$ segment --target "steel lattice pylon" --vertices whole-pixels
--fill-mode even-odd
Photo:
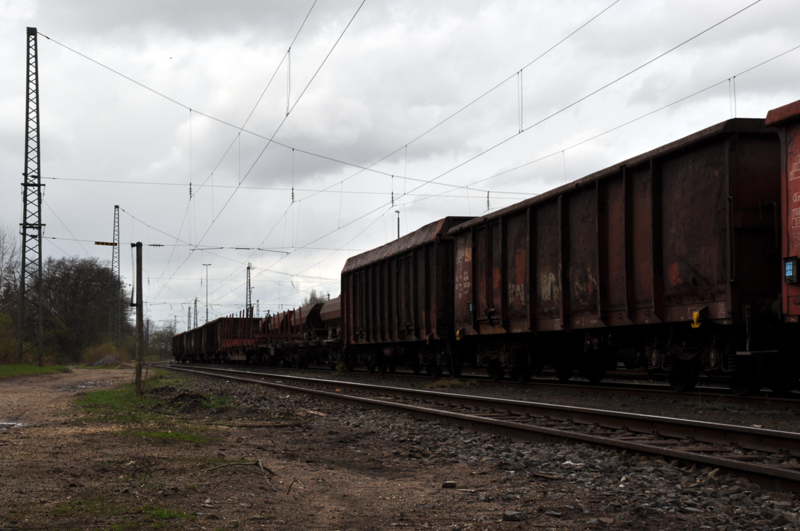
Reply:
[[[246,287],[246,304],[245,308],[249,310],[251,306],[251,265],[249,262],[247,266]]]
[[[25,156],[25,167],[23,175],[23,217],[21,225],[22,247],[19,301],[19,347],[18,360],[22,361],[23,355],[31,346],[32,341],[37,345],[39,365],[42,365],[42,338],[43,334],[42,311],[42,240],[41,205],[42,193],[40,159],[38,67],[37,32],[36,28],[27,28],[28,55],[27,60],[27,86]]]
[[[112,284],[110,300],[110,312],[109,339],[115,346],[119,350],[121,346],[122,308],[123,299],[121,291],[122,287],[120,271],[119,236],[119,206],[115,204],[114,211],[114,219],[112,257],[111,265],[112,273]]]

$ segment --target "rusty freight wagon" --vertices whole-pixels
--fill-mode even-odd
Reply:
[[[343,351],[341,341],[341,330],[342,326],[341,311],[341,297],[337,297],[324,303],[320,311],[320,316],[325,328],[325,337],[321,338],[324,346],[324,358],[332,369],[336,369],[338,365],[346,366],[346,361]]]
[[[323,303],[312,303],[295,310],[290,320],[291,330],[293,357],[296,365],[302,369],[309,365],[323,361],[324,350],[322,341],[327,335],[324,324],[320,316],[320,312],[323,307]]]
[[[700,371],[726,376],[735,392],[744,393],[759,385],[759,375],[767,377],[774,388],[786,387],[786,368],[798,354],[791,323],[800,313],[800,295],[796,259],[782,259],[800,252],[800,236],[782,234],[781,220],[790,227],[800,227],[800,214],[790,218],[780,187],[800,198],[800,186],[781,172],[781,145],[776,130],[755,119],[732,119],[534,198],[452,228],[449,233],[455,240],[455,326],[459,344],[472,351],[493,377],[501,377],[506,370],[521,381],[544,366],[553,366],[561,379],[568,379],[577,369],[596,381],[620,362],[665,374],[675,389],[691,389]],[[788,165],[790,175],[800,176],[800,148],[794,147]],[[796,109],[781,119],[798,123]],[[793,132],[783,134],[784,144],[794,142]],[[794,298],[785,298],[787,286]]]
[[[254,362],[253,356],[255,352],[255,337],[259,323],[259,319],[253,317],[253,307],[243,310],[238,315],[219,318],[205,325],[204,329],[209,342],[209,347],[215,347],[218,359],[225,361],[241,361]]]
[[[365,363],[370,371],[376,369],[393,371],[399,364],[418,372],[424,367],[430,374],[440,374],[443,367],[453,374],[460,374],[461,360],[450,348],[453,337],[453,239],[446,234],[450,228],[469,219],[462,217],[448,217],[427,225],[405,236],[383,246],[350,258],[346,262],[341,275],[342,340],[349,366]]]

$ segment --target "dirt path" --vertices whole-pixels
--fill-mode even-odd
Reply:
[[[64,413],[74,396],[87,390],[112,387],[133,380],[133,369],[76,369],[69,373],[58,373],[0,379],[0,422],[10,422],[28,424],[39,424],[64,421]]]
[[[798,529],[800,509],[794,496],[767,495],[743,480],[718,473],[581,445],[521,443],[378,411],[349,408],[267,388],[196,379],[171,387],[149,387],[149,400],[126,419],[101,414],[89,417],[71,403],[78,393],[132,381],[132,370],[77,370],[72,373],[20,378],[0,382],[0,420],[22,422],[22,427],[0,430],[0,530],[87,529],[296,530],[351,530],[438,529],[442,530],[547,529],[567,530],[622,529]]]

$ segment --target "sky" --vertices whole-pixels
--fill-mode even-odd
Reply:
[[[800,99],[800,3],[795,0],[583,0],[579,1],[367,0],[146,0],[109,2],[97,0],[0,0],[0,227],[17,235],[22,215],[21,185],[25,162],[27,26],[38,29],[41,176],[45,185],[43,257],[94,257],[110,263],[112,249],[93,242],[113,240],[114,205],[119,205],[121,273],[128,285],[133,275],[132,242],[143,242],[145,316],[160,326],[175,324],[181,332],[197,300],[199,322],[240,312],[245,307],[247,268],[251,267],[251,299],[261,315],[297,306],[311,291],[337,297],[340,272],[347,258],[386,243],[404,234],[445,216],[482,216],[733,117],[764,118],[769,110]]]

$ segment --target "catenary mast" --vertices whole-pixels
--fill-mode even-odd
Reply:
[[[27,32],[27,77],[25,159],[22,188],[23,200],[23,216],[21,226],[22,246],[19,299],[18,307],[19,327],[19,342],[18,361],[21,362],[26,351],[36,344],[39,366],[43,364],[42,353],[42,338],[43,334],[42,311],[42,234],[44,226],[41,219],[41,208],[42,192],[40,158],[38,66],[37,29],[28,27]]]

